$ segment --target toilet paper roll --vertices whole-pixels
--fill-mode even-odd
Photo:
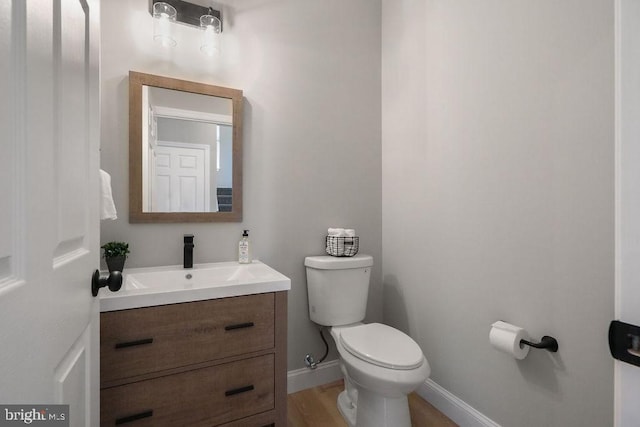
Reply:
[[[529,336],[526,330],[520,327],[501,321],[496,321],[492,326],[489,337],[491,344],[497,349],[511,355],[518,360],[524,359],[528,354],[530,347],[525,345],[521,346],[520,343],[521,339],[529,340]]]

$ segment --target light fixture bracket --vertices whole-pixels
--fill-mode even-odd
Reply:
[[[149,0],[149,12],[153,17],[153,5],[159,2],[163,2],[168,4],[175,8],[177,13],[176,21],[184,24],[200,28],[200,17],[203,15],[212,15],[218,18],[222,24],[221,12],[212,8],[193,4],[183,0]],[[222,31],[222,25],[220,30]]]

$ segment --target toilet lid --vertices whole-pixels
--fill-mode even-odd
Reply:
[[[424,357],[421,349],[414,340],[402,332],[389,326],[377,323],[372,323],[346,329],[340,332],[340,340],[345,349],[358,358],[379,366],[394,369],[414,369],[421,365]]]

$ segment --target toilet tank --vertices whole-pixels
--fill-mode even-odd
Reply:
[[[306,257],[305,261],[307,280],[309,311],[311,320],[318,324],[326,326],[334,326],[345,325],[362,321],[365,317],[371,268],[373,264],[373,258],[368,255],[357,255],[352,257],[314,256]]]

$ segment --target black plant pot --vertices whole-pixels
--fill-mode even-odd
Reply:
[[[119,256],[115,257],[105,258],[105,259],[109,272],[117,271],[122,272],[125,264],[126,256]]]

